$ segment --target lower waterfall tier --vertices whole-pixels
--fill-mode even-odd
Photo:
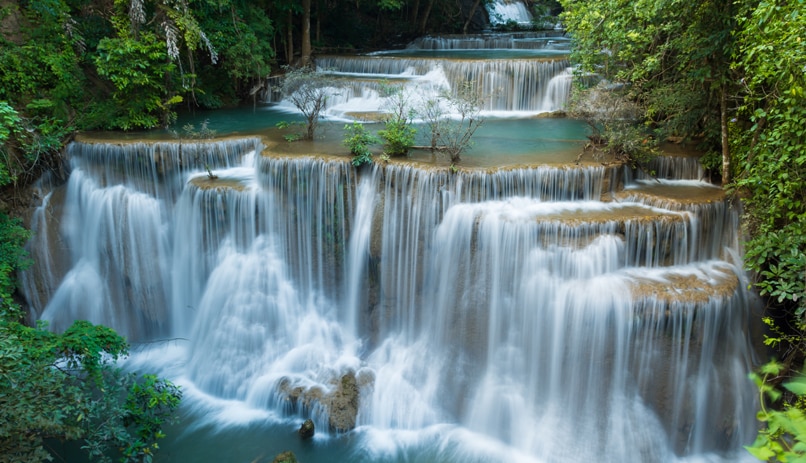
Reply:
[[[745,277],[738,268],[737,212],[727,206],[721,190],[693,180],[636,180],[621,168],[592,163],[453,170],[394,161],[356,170],[345,158],[263,155],[259,140],[202,143],[190,148],[156,146],[73,143],[68,184],[42,193],[45,200],[31,221],[36,233],[29,246],[38,264],[24,274],[25,291],[36,314],[58,331],[79,318],[110,325],[134,342],[172,338],[172,342],[139,346],[127,366],[158,371],[181,384],[186,392],[190,434],[216,429],[225,436],[234,427],[288,426],[310,416],[319,430],[314,444],[339,450],[310,454],[306,461],[324,462],[337,453],[352,462],[442,461],[611,462],[735,461],[754,434],[755,392],[747,377],[753,355],[745,328],[750,312]],[[687,160],[667,164],[666,172],[692,172]]]

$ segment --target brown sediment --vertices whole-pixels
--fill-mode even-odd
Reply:
[[[735,292],[739,283],[738,277],[727,266],[709,274],[709,280],[704,279],[701,275],[691,274],[684,274],[677,272],[668,272],[658,279],[637,277],[632,284],[632,294],[635,299],[651,299],[667,303],[688,303],[703,304],[715,298],[729,299]]]
[[[193,178],[188,182],[199,188],[205,190],[221,190],[228,189],[238,191],[244,191],[246,188],[242,180],[227,178],[211,178],[208,176],[201,176]]]
[[[233,135],[225,136],[216,136],[212,138],[188,138],[176,137],[169,134],[148,132],[133,132],[105,131],[97,132],[91,131],[76,134],[74,141],[89,144],[107,144],[123,146],[139,143],[151,144],[164,143],[189,144],[219,143],[225,141],[245,141],[254,138],[254,136]]]
[[[650,201],[659,199],[671,203],[676,203],[682,205],[723,202],[726,196],[723,189],[716,187],[679,184],[657,183],[648,183],[638,187],[634,187],[620,192],[616,194],[616,198],[620,200],[628,200],[638,198],[642,198]]]
[[[652,223],[665,222],[669,223],[686,221],[685,217],[679,214],[670,213],[638,206],[626,206],[603,210],[577,209],[542,215],[536,217],[536,221],[543,221],[560,222],[567,225],[576,226],[586,224],[606,223],[609,222]]]

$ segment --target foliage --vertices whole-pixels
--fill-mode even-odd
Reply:
[[[781,385],[788,392],[789,397],[779,409],[774,409],[769,406],[776,403],[784,397],[783,392],[775,386],[775,381],[780,379],[781,375],[785,373],[785,366],[773,360],[760,368],[760,374],[752,372],[751,377],[758,389],[761,408],[757,416],[763,424],[753,444],[745,447],[756,458],[763,461],[788,462],[806,461],[806,415],[804,415],[804,406],[806,406],[806,377],[803,373]]]
[[[343,142],[349,149],[353,156],[352,163],[355,166],[360,166],[364,164],[368,164],[372,162],[372,154],[368,146],[378,142],[378,139],[369,133],[363,124],[354,121],[352,124],[345,125],[344,129],[347,133]]]
[[[188,124],[183,125],[182,130],[183,138],[187,138],[199,140],[200,139],[210,139],[214,138],[217,132],[216,130],[209,127],[209,119],[204,119],[197,130],[194,124],[186,123]],[[179,137],[180,135],[175,132],[175,136]]]
[[[176,71],[176,65],[170,60],[163,43],[154,33],[143,33],[137,40],[127,37],[102,39],[98,46],[98,53],[94,61],[99,75],[107,78],[113,83],[115,90],[112,94],[112,102],[117,109],[103,126],[108,129],[119,128],[126,130],[137,128],[152,128],[161,124],[166,126],[173,122],[175,115],[171,110],[174,105],[183,101],[180,95],[171,95],[172,91],[166,83],[166,78]]]
[[[51,458],[44,444],[47,439],[82,441],[90,457],[105,462],[112,461],[113,451],[120,452],[120,462],[151,461],[154,451],[158,448],[157,440],[163,437],[162,426],[167,423],[179,403],[181,392],[169,382],[147,375],[138,381],[133,374],[125,374],[114,366],[114,361],[127,354],[126,342],[111,329],[81,321],[76,322],[61,335],[39,327],[33,328],[4,320],[0,324],[0,446],[0,461],[45,461]]]
[[[803,338],[802,333],[806,327],[803,322],[796,321],[794,326],[789,326],[783,327],[772,316],[764,316],[761,321],[767,326],[767,331],[764,336],[764,344],[769,347],[778,351],[781,358],[785,359],[802,358],[806,352],[806,339]]]
[[[381,94],[385,99],[385,108],[388,112],[384,120],[384,129],[378,131],[378,135],[384,140],[384,152],[390,156],[406,156],[414,144],[416,129],[412,126],[414,111],[410,103],[409,96],[402,85],[390,85],[383,83],[381,87]]]
[[[721,121],[727,120],[727,108],[720,105],[721,99],[729,91],[734,80],[730,66],[730,54],[734,47],[734,25],[733,0],[710,0],[703,2],[681,2],[670,0],[640,0],[627,6],[616,0],[561,0],[563,7],[562,21],[573,36],[575,44],[571,59],[578,64],[578,75],[597,75],[610,82],[624,86],[625,96],[640,106],[646,119],[661,140],[671,135],[686,141],[695,139],[705,151],[720,151],[725,156]]]
[[[39,462],[53,459],[44,442],[52,439],[81,442],[91,458],[106,462],[119,452],[121,463],[150,461],[157,447],[157,440],[163,437],[162,427],[170,421],[182,393],[170,382],[147,375],[139,379],[133,374],[125,374],[115,366],[115,361],[128,353],[125,340],[108,328],[78,320],[61,335],[47,330],[45,325],[30,327],[22,324],[23,313],[12,298],[16,287],[15,271],[29,263],[23,246],[29,235],[17,220],[0,213],[0,462]]]
[[[569,116],[583,120],[588,124],[592,132],[590,136],[595,151],[603,148],[608,155],[627,163],[634,167],[644,166],[657,155],[657,142],[640,123],[639,119],[643,113],[638,105],[627,97],[623,88],[602,82],[594,87],[585,89],[575,87],[573,97],[568,109]]]
[[[59,151],[63,141],[72,131],[72,124],[78,116],[72,107],[83,95],[83,80],[77,52],[82,44],[81,38],[64,18],[68,7],[61,2],[55,1],[46,8],[41,2],[30,2],[26,8],[2,7],[2,15],[14,14],[20,24],[26,24],[25,28],[4,27],[0,48],[0,125],[2,129],[0,185],[14,184],[28,182],[37,177],[42,170],[59,162]]]
[[[806,191],[802,188],[806,177],[806,129],[803,124],[806,117],[806,55],[800,31],[806,28],[806,16],[798,2],[765,2],[747,6],[740,14],[738,38],[739,49],[734,67],[743,71],[741,116],[745,129],[740,137],[734,139],[733,150],[741,155],[742,175],[736,180],[738,190],[745,199],[746,213],[744,222],[751,236],[746,245],[746,266],[758,276],[756,285],[762,295],[769,296],[779,305],[791,311],[799,324],[803,325],[806,306],[804,279],[806,272],[806,232],[802,225],[806,219]]]
[[[301,126],[307,126],[305,122],[299,121],[290,122],[286,121],[281,121],[276,124],[276,127],[282,130],[286,130]],[[290,132],[283,135],[283,138],[289,143],[297,141],[303,139],[303,134],[298,132]]]
[[[114,11],[109,19],[115,34],[102,38],[99,42],[93,59],[98,75],[109,80],[114,88],[112,95],[114,106],[105,105],[103,110],[114,113],[104,124],[104,128],[121,128],[125,130],[136,128],[152,128],[161,125],[166,127],[176,120],[173,106],[183,101],[183,94],[194,95],[196,90],[195,57],[196,50],[205,49],[212,64],[217,62],[218,54],[214,46],[200,26],[194,10],[189,8],[185,0],[156,1],[140,0],[134,1],[114,0]],[[181,50],[185,50],[190,73],[183,70]]]
[[[319,121],[321,112],[325,109],[329,94],[336,85],[335,81],[324,73],[309,67],[292,68],[286,67],[282,87],[282,94],[302,113],[306,123],[306,128],[303,138],[309,140],[313,140]]]
[[[243,99],[250,98],[254,99],[259,91],[265,88],[266,79],[271,73],[275,52],[272,47],[276,31],[275,24],[270,18],[266,9],[255,3],[241,0],[218,0],[194,5],[201,26],[207,33],[217,52],[217,60],[215,64],[206,60],[199,60],[196,67],[199,91],[194,93],[194,100],[204,107],[216,108],[226,104],[233,104]],[[222,13],[227,15],[232,19],[225,21],[221,20]]]
[[[0,319],[18,319],[22,315],[13,300],[13,295],[17,287],[15,272],[18,268],[24,268],[30,263],[23,247],[30,235],[29,231],[24,228],[20,220],[10,217],[4,213],[0,213]]]

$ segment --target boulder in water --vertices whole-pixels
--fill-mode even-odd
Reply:
[[[338,432],[343,432],[351,430],[355,427],[359,404],[359,388],[357,382],[355,373],[352,371],[342,376],[336,390],[331,397],[329,411],[331,428]]]
[[[315,427],[313,421],[310,419],[306,419],[303,423],[298,431],[301,438],[306,440],[312,438],[315,433]]]

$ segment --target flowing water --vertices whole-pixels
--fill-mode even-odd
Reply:
[[[740,262],[737,210],[729,207],[721,190],[704,182],[696,160],[679,156],[661,157],[652,168],[660,179],[587,160],[575,163],[585,132],[574,121],[511,117],[560,109],[568,90],[548,91],[551,81],[567,81],[567,62],[542,57],[482,60],[384,55],[328,58],[319,64],[362,82],[328,109],[331,118],[349,118],[348,106],[379,111],[372,81],[391,75],[419,90],[472,78],[504,89],[486,109],[511,116],[489,122],[457,171],[427,155],[355,169],[339,143],[291,146],[260,134],[258,118],[274,119],[288,109],[281,104],[252,112],[250,126],[231,138],[209,141],[108,141],[86,138],[69,145],[70,175],[66,185],[42,188],[43,203],[33,215],[31,250],[38,264],[24,274],[25,290],[33,312],[57,331],[79,318],[110,325],[135,343],[127,367],[159,373],[183,386],[182,422],[161,445],[160,461],[269,462],[283,450],[293,450],[302,462],[721,462],[749,459],[742,448],[754,438],[755,393],[747,377],[753,358],[747,327],[751,314]],[[307,416],[315,420],[317,436],[301,442],[295,431]],[[318,146],[329,155],[299,155],[300,146]]]

